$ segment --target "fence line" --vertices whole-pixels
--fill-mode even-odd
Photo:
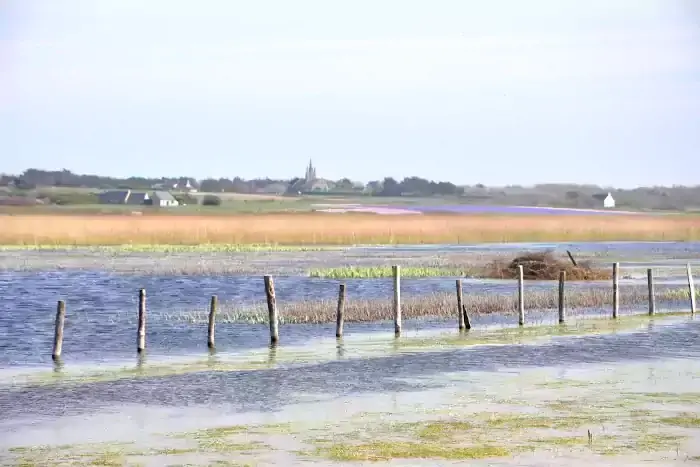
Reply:
[[[273,278],[269,275],[264,275],[264,282],[267,304],[271,346],[276,346],[279,341],[279,318]],[[392,266],[393,300],[392,305],[394,321],[395,337],[400,337],[402,327],[401,304],[401,285],[400,266]],[[66,311],[66,303],[59,299],[57,306],[52,359],[58,363],[61,357]],[[138,297],[137,353],[141,354],[146,349],[146,289],[139,289]],[[471,324],[466,306],[464,303],[462,279],[456,279],[456,304],[458,327],[459,332],[471,329]],[[341,340],[344,330],[344,313],[346,301],[346,283],[339,283],[336,319],[336,337]],[[215,350],[215,319],[218,308],[218,298],[214,294],[210,300],[207,339],[207,345],[210,350]],[[519,265],[517,282],[518,296],[518,326],[525,326],[525,290],[522,265]],[[561,271],[559,275],[558,288],[558,322],[564,325],[566,316],[565,299],[566,271]],[[617,262],[612,265],[612,282],[613,290],[612,319],[619,318],[619,276],[620,266]],[[653,316],[656,311],[653,269],[649,268],[647,272],[648,304],[648,315]],[[690,300],[690,313],[694,315],[696,311],[695,284],[690,263],[687,263],[686,269]]]

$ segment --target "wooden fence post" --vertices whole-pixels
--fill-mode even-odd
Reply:
[[[613,301],[612,308],[613,306],[612,316],[614,319],[618,318],[619,310],[619,263],[615,262],[613,264],[612,287],[613,285]]]
[[[655,299],[654,284],[653,271],[650,267],[647,271],[648,295],[649,315],[655,315]]]
[[[216,295],[212,295],[210,302],[210,307],[208,323],[208,337],[207,344],[209,349],[215,349],[215,316],[217,311],[218,305],[218,299]]]
[[[270,275],[265,275],[264,278],[265,287],[268,309],[270,333],[270,339],[272,344],[276,344],[279,340],[278,319],[278,312],[276,302],[276,298],[273,279]]]
[[[340,339],[343,335],[344,321],[344,310],[346,295],[346,286],[343,282],[339,286],[339,292],[337,306],[336,332],[336,337]]]
[[[145,348],[146,344],[146,293],[145,289],[140,289],[139,292],[138,317],[137,342],[137,352],[143,352]]]
[[[691,314],[695,314],[696,310],[696,301],[694,281],[691,266],[689,262],[687,265],[687,273],[690,301]]]
[[[396,265],[392,266],[393,278],[393,307],[395,327],[395,335],[396,337],[400,336],[401,332],[402,325],[401,306],[400,283],[400,266]]]
[[[465,322],[465,318],[463,300],[462,280],[457,278],[456,283],[457,304],[458,316],[458,327],[460,331],[464,330],[466,326]]]
[[[525,317],[524,294],[524,275],[523,266],[519,264],[518,269],[518,308],[519,318],[518,325],[523,326],[525,322]]]
[[[565,322],[565,292],[566,272],[565,270],[561,270],[559,276],[558,304],[558,313],[559,323],[562,324]]]
[[[65,315],[65,301],[59,300],[57,304],[57,308],[55,320],[55,328],[54,341],[52,353],[52,360],[57,361],[61,358],[64,329]]]

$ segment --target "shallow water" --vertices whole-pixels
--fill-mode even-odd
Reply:
[[[621,333],[585,335],[510,345],[481,345],[452,349],[441,348],[441,339],[435,335],[432,346],[421,351],[389,350],[387,345],[378,356],[337,356],[335,360],[318,363],[289,362],[255,370],[200,372],[180,375],[79,384],[7,388],[0,392],[0,449],[37,444],[51,444],[135,442],[150,445],[173,443],[163,435],[221,426],[291,423],[292,434],[269,427],[260,438],[275,447],[250,453],[226,453],[227,458],[262,460],[261,465],[304,463],[295,452],[298,443],[358,443],[366,436],[381,439],[405,439],[407,433],[388,423],[416,423],[439,419],[473,421],[500,414],[519,413],[531,416],[571,416],[582,411],[592,418],[573,431],[526,429],[514,432],[494,427],[488,434],[489,442],[509,446],[516,440],[525,445],[537,437],[576,436],[583,440],[590,429],[598,440],[613,437],[619,459],[601,458],[612,465],[631,465],[620,461],[657,461],[659,465],[674,465],[700,453],[700,430],[690,430],[671,447],[636,453],[627,453],[628,437],[643,436],[655,427],[657,417],[700,410],[700,323],[689,318],[677,318]],[[560,448],[555,452],[529,449],[495,461],[470,461],[468,465],[557,465],[551,459],[597,460],[601,453]],[[650,410],[643,433],[634,430],[643,421],[635,411]],[[448,465],[447,463],[410,460],[406,465]],[[357,337],[351,347],[359,348],[372,344]],[[614,449],[596,444],[593,451]],[[207,455],[201,452],[194,460],[201,462]],[[241,433],[242,440],[250,441],[252,435]],[[667,436],[670,430],[656,425]],[[163,465],[152,459],[148,465]],[[384,344],[396,341],[385,337]]]
[[[267,427],[257,434],[240,435],[241,449],[170,454],[129,455],[145,465],[204,463],[222,458],[265,465],[328,464],[332,461],[320,454],[301,454],[296,450],[323,449],[332,433],[336,442],[357,442],[364,432],[376,430],[374,439],[405,440],[407,434],[384,424],[388,421],[415,423],[442,417],[476,421],[485,414],[512,411],[549,415],[562,400],[574,413],[596,413],[606,420],[575,428],[574,432],[493,429],[489,435],[494,443],[509,446],[516,437],[521,446],[508,457],[468,461],[468,465],[637,465],[680,465],[700,455],[698,430],[668,429],[684,435],[645,451],[626,449],[653,431],[663,413],[700,412],[700,322],[692,316],[629,316],[644,311],[623,306],[621,320],[595,319],[608,315],[610,310],[567,310],[567,325],[558,326],[552,310],[527,310],[527,327],[518,329],[512,314],[472,316],[473,331],[458,334],[455,322],[429,319],[405,321],[402,337],[394,340],[392,323],[348,323],[343,340],[334,339],[334,325],[281,325],[281,346],[268,348],[268,325],[220,323],[217,327],[217,352],[209,357],[206,347],[206,326],[172,319],[179,311],[205,311],[210,294],[218,295],[222,303],[251,304],[262,301],[263,278],[234,275],[121,274],[115,271],[39,269],[20,271],[0,266],[0,456],[50,466],[42,452],[8,449],[37,444],[109,443],[94,449],[111,450],[116,441],[134,442],[143,448],[176,443],[164,434],[219,426],[292,423],[294,434]],[[698,245],[670,243],[558,246],[611,254],[603,259],[645,257],[651,266],[664,266],[664,255],[673,256],[674,272],[659,278],[657,292],[685,285],[682,266],[700,252]],[[275,278],[281,314],[285,303],[306,299],[336,299],[338,281],[289,276]],[[68,301],[63,366],[52,367],[50,358],[55,306],[59,298]],[[349,298],[391,298],[391,279],[347,281]],[[143,287],[148,291],[147,352],[139,359],[135,351],[137,290]],[[454,278],[402,280],[403,296],[454,291]],[[514,293],[514,281],[464,280],[465,293]],[[572,435],[575,446],[540,446],[533,438]],[[391,465],[451,465],[445,460],[395,459]],[[527,290],[557,290],[554,282],[527,283]],[[674,402],[670,396],[621,396],[627,392],[679,394]],[[640,411],[648,411],[644,434],[635,431]],[[590,429],[598,440],[591,447],[578,444]],[[610,287],[605,283],[569,283],[567,290],[583,287]],[[685,303],[659,303],[661,312],[685,308]],[[621,280],[622,287],[644,284],[643,278]],[[242,445],[252,440],[270,445],[261,449]],[[372,247],[352,253],[371,257]],[[616,437],[612,447],[600,444],[610,436]],[[52,447],[51,457],[68,448]]]
[[[133,355],[137,315],[138,289],[145,288],[147,292],[147,340],[150,353],[154,355],[172,355],[204,350],[206,339],[206,325],[202,322],[191,322],[192,315],[205,315],[210,295],[217,295],[222,308],[258,304],[264,301],[263,279],[258,277],[222,276],[141,276],[72,271],[68,272],[0,273],[0,366],[49,363],[54,327],[56,300],[65,300],[67,309],[63,352],[64,358],[71,362],[122,358]],[[337,296],[338,281],[333,280],[290,277],[278,277],[275,283],[279,309],[283,318],[285,303],[308,299],[328,299],[330,307]],[[225,349],[260,347],[267,345],[269,333],[266,325],[218,323],[216,339],[219,347]],[[388,298],[392,296],[392,279],[346,280],[348,299]],[[403,279],[402,296],[427,295],[439,292],[454,293],[454,279]],[[282,325],[281,335],[284,342],[297,343],[317,337],[334,335],[334,325],[296,325]],[[515,281],[490,281],[464,280],[464,294],[502,293],[515,294]],[[345,332],[388,332],[388,323],[347,324]],[[428,320],[409,321],[405,323],[406,329],[454,326],[451,322]],[[556,284],[551,282],[527,283],[527,292],[544,291],[556,292]],[[512,317],[473,317],[475,327],[493,321],[505,324],[514,322]],[[658,294],[669,288],[678,288],[683,282],[671,279],[659,281],[656,289]],[[528,309],[528,322],[537,322],[555,316],[551,310],[543,315]],[[609,284],[602,282],[593,284],[573,283],[567,285],[567,291],[590,287],[609,288]],[[658,306],[670,310],[687,308],[685,301],[662,302]],[[641,281],[621,281],[621,287],[640,285]],[[622,302],[622,312],[633,311]]]
[[[63,269],[48,266],[43,270],[3,270],[2,264],[10,254],[17,257],[52,254],[52,252],[0,252],[0,367],[50,363],[56,301],[65,299],[67,308],[63,355],[68,363],[126,359],[133,355],[137,310],[137,293],[140,288],[146,288],[148,313],[147,338],[150,356],[178,355],[204,350],[206,330],[203,324],[188,322],[193,315],[206,313],[210,296],[217,295],[222,309],[264,303],[264,289],[262,276],[221,275],[125,274],[114,271]],[[510,248],[523,249],[547,248],[609,254],[618,259],[626,254],[628,260],[636,255],[693,256],[694,252],[700,254],[700,243],[579,243],[575,244],[546,244],[451,246],[439,246],[438,251],[461,250],[505,251]],[[339,281],[295,276],[274,277],[278,301],[283,318],[285,303],[311,299],[336,300]],[[222,349],[261,348],[269,342],[266,325],[221,324],[217,325],[217,343]],[[347,279],[347,300],[392,298],[392,279]],[[402,283],[402,296],[428,295],[439,292],[454,293],[454,278],[404,279]],[[281,332],[284,342],[297,343],[323,336],[333,336],[334,330],[332,325],[284,325]],[[517,285],[512,281],[466,279],[464,283],[464,294],[515,293]],[[658,267],[657,293],[661,294],[667,289],[685,287],[684,266],[686,259],[676,259],[675,267]],[[371,259],[381,251],[404,250],[418,252],[423,249],[437,249],[431,246],[406,247],[366,247],[350,249],[351,255]],[[386,332],[391,326],[387,323],[348,324],[346,333]],[[405,323],[406,329],[444,328],[452,323],[423,320]],[[526,292],[545,291],[556,293],[556,283],[552,281],[526,283]],[[611,285],[605,281],[592,283],[568,282],[567,291],[594,287],[608,290]],[[631,278],[621,280],[621,287],[642,286],[645,282],[642,269]],[[513,317],[475,317],[477,327],[490,322],[512,323]],[[683,301],[659,302],[659,307],[669,310],[684,309],[688,306]],[[553,313],[542,316],[528,309],[528,322],[551,318]],[[622,312],[636,311],[621,302]],[[274,258],[277,253],[264,253],[264,258]],[[623,267],[623,275],[636,271]],[[138,262],[149,255],[138,254]],[[109,262],[109,253],[101,261]]]

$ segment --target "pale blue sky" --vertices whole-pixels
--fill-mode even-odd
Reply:
[[[699,183],[700,137],[700,9],[694,0],[253,0],[0,0],[0,172],[16,173],[30,167],[112,175],[172,175],[289,178],[302,175],[309,158],[313,158],[321,177],[362,180],[414,175],[457,183],[494,185],[569,182],[624,186]]]

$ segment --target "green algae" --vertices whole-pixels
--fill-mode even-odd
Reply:
[[[395,459],[432,459],[459,460],[482,459],[496,457],[505,457],[511,454],[507,449],[501,447],[488,445],[478,446],[450,446],[425,442],[393,441],[376,441],[371,443],[359,444],[346,444],[340,443],[318,448],[316,454],[334,461],[383,461]]]
[[[472,424],[465,422],[443,421],[441,422],[429,422],[419,429],[417,436],[422,439],[427,440],[434,440],[452,436],[457,433],[469,430],[473,428]]]
[[[582,416],[551,417],[536,415],[512,414],[491,414],[486,417],[485,423],[488,428],[496,428],[510,430],[519,430],[540,428],[547,429],[555,429],[576,428],[588,424],[596,424],[602,421],[602,417]]]
[[[668,425],[685,428],[700,428],[700,415],[695,413],[682,413],[675,416],[669,417],[662,417],[658,419],[659,422]]]

